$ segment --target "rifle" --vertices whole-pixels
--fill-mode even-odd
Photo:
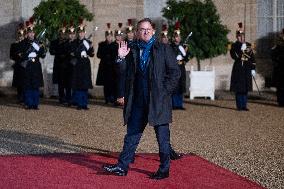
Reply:
[[[90,40],[92,37],[94,33],[95,35],[95,33],[98,29],[98,27],[96,25],[94,32],[89,35],[86,39]]]
[[[188,44],[187,45],[188,41],[192,35],[194,33],[190,32],[187,36],[183,44],[183,46],[189,45]]]
[[[46,33],[47,28],[46,30],[46,28],[44,29],[37,35],[36,39],[41,40],[43,39]]]

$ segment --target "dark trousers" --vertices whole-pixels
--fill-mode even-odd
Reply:
[[[111,102],[109,103],[114,103],[116,99],[116,87],[115,82],[114,80],[116,79],[112,78],[109,78],[105,84],[104,85],[104,94],[105,102],[107,103]],[[111,81],[110,79],[111,79],[113,80]]]
[[[235,96],[236,100],[236,103],[237,109],[241,110],[247,108],[247,93],[237,93],[235,94],[236,98]]]
[[[278,105],[282,107],[284,106],[284,89],[280,88],[277,88],[277,93],[276,91]]]
[[[30,90],[25,90],[24,93],[24,101],[25,105],[29,107],[33,107],[37,108],[39,104],[39,89],[28,89]]]
[[[24,102],[24,91],[22,87],[17,87],[17,100],[20,102]]]
[[[74,90],[73,93],[73,103],[77,105],[78,107],[82,108],[87,107],[88,103],[88,90]]]
[[[183,94],[181,93],[176,93],[172,95],[172,104],[173,108],[182,108],[183,106]]]
[[[120,154],[118,162],[118,166],[124,169],[124,170],[128,170],[129,164],[133,159],[137,147],[146,125],[147,125],[147,118],[148,114],[147,107],[143,107],[139,106],[134,103],[132,109],[131,115],[128,122],[127,129],[127,133],[124,139],[124,144],[122,152]],[[158,141],[159,149],[160,165],[159,170],[163,172],[169,171],[170,163],[170,137],[169,124],[165,124],[159,125],[154,126],[155,131],[157,140]]]
[[[60,84],[58,84],[59,100],[60,103],[66,103],[64,102],[70,103],[71,101],[71,88],[64,87],[64,85]]]

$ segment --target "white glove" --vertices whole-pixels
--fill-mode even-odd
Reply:
[[[39,51],[40,48],[39,45],[34,42],[33,41],[32,45],[36,51]]]
[[[30,52],[32,53],[29,53],[28,57],[30,58],[34,58],[38,55],[34,52]]]
[[[183,60],[183,57],[180,55],[179,54],[176,58],[178,61]]]
[[[251,70],[251,75],[254,76],[256,75],[256,71],[255,70]]]
[[[82,59],[83,58],[87,58],[87,54],[86,51],[82,51],[81,54]]]
[[[87,50],[89,50],[90,46],[88,42],[85,40],[83,40],[83,43]]]
[[[246,50],[247,46],[246,43],[243,43],[241,47],[242,52],[243,51]]]
[[[183,56],[186,56],[186,52],[184,48],[182,47],[184,46],[179,45],[179,47],[178,47]]]

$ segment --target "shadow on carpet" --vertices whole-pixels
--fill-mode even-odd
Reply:
[[[168,188],[173,189],[178,188],[197,189],[208,189],[212,188],[217,189],[258,189],[263,188],[258,184],[207,161],[204,159],[195,155],[185,155],[182,159],[171,162],[170,178],[158,181],[149,179],[149,175],[157,170],[159,163],[159,158],[157,154],[136,154],[135,163],[131,165],[127,177],[121,177],[107,174],[102,169],[102,165],[116,163],[118,154],[116,153],[89,153],[87,154],[59,154],[33,155],[21,156],[23,155],[0,156],[0,188],[19,188],[23,189],[42,188],[101,188],[105,189],[122,188],[126,189],[149,188],[153,189],[160,188]]]

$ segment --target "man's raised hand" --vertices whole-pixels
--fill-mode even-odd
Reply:
[[[118,56],[121,58],[126,58],[124,57],[128,55],[127,54],[130,52],[130,48],[127,47],[127,42],[123,41],[122,40],[119,44],[118,52]]]

